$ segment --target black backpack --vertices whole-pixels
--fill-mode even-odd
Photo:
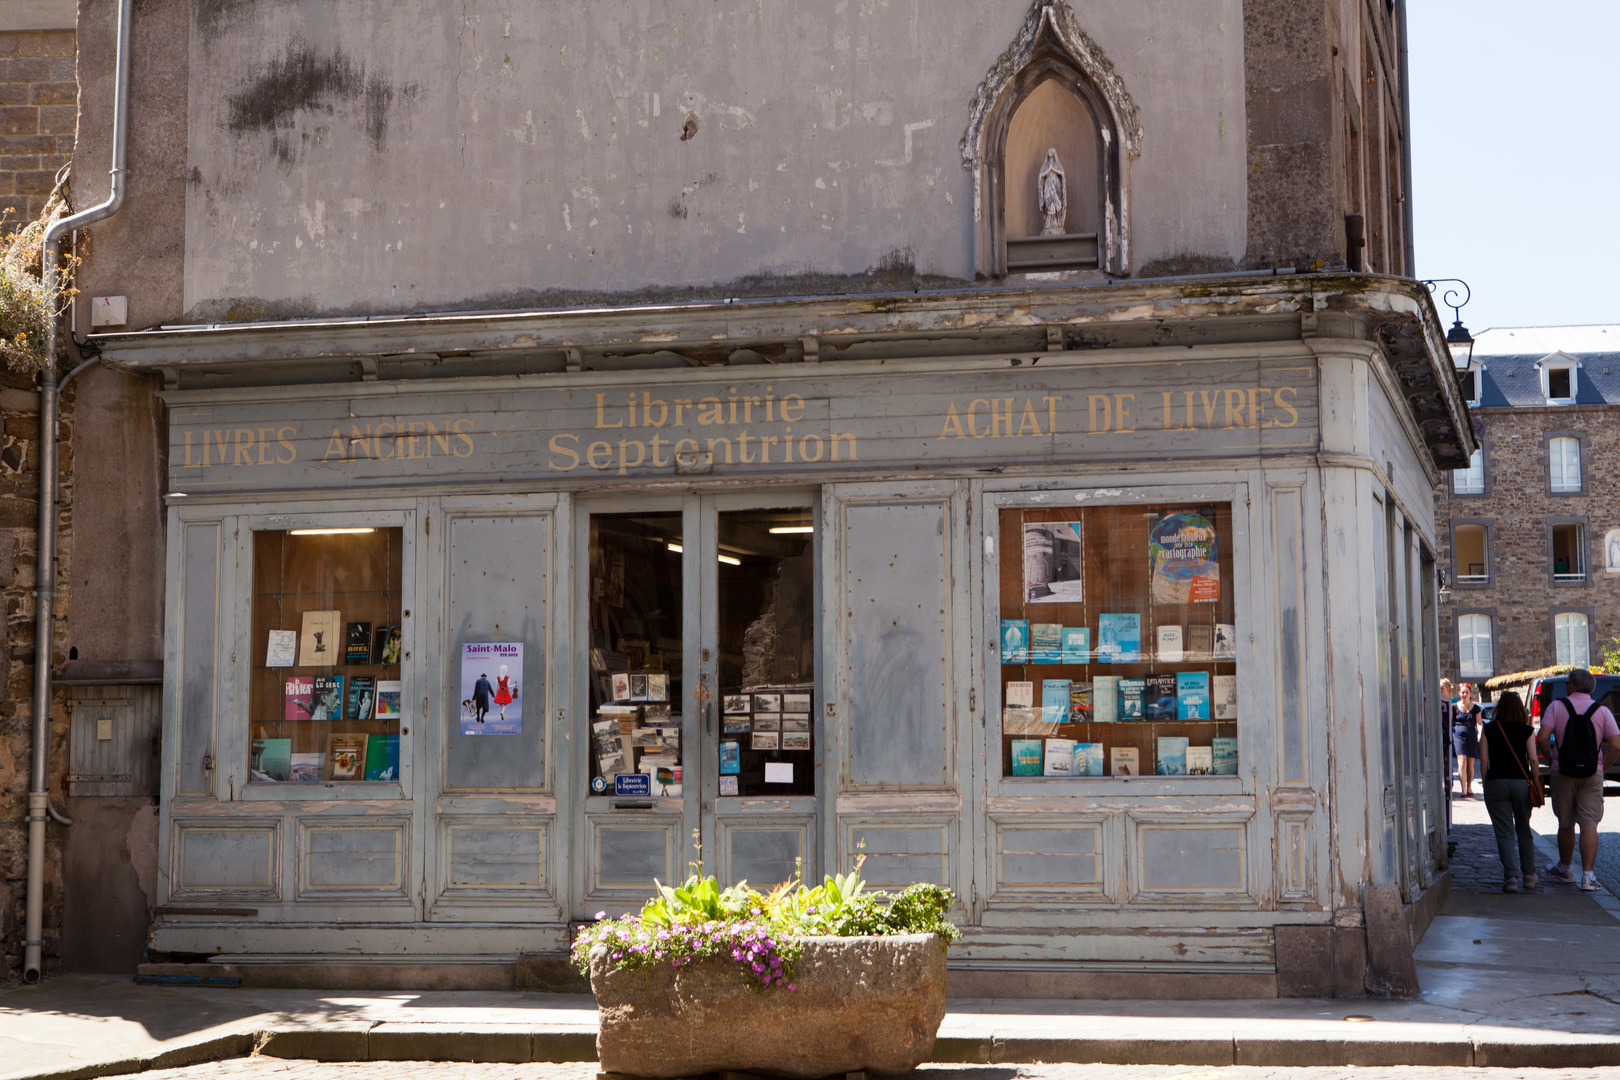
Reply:
[[[1566,698],[1561,700],[1568,717],[1562,736],[1558,741],[1559,773],[1574,778],[1585,778],[1595,775],[1599,762],[1598,741],[1595,728],[1591,718],[1602,705],[1595,700],[1584,714],[1576,714],[1570,701]]]

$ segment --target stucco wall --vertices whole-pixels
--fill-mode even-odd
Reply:
[[[623,291],[772,274],[864,275],[869,268],[913,264],[922,274],[971,278],[972,188],[958,148],[972,92],[1025,19],[1026,0],[668,0],[652,5],[617,0],[513,9],[478,0],[454,8],[424,2],[213,1],[196,6],[191,30],[184,312],[197,319],[521,303],[548,290]],[[1146,138],[1132,174],[1137,264],[1191,252],[1231,265],[1246,249],[1243,20],[1241,0],[1179,0],[1151,5],[1086,5],[1079,15],[1139,104]]]

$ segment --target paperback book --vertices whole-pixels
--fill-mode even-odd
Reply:
[[[1236,632],[1234,624],[1226,624],[1216,623],[1214,629],[1213,659],[1220,660],[1226,660],[1235,659],[1236,645]]]
[[[1094,712],[1092,683],[1072,682],[1070,692],[1069,721],[1073,723],[1083,723],[1092,721]]]
[[[1067,739],[1051,738],[1045,740],[1044,776],[1074,776],[1076,741]]]
[[[372,649],[373,663],[381,665],[394,665],[400,663],[401,641],[401,629],[399,624],[379,624],[374,631]]]
[[[1086,627],[1062,627],[1062,662],[1066,664],[1088,664],[1090,660],[1090,629]]]
[[[311,720],[314,708],[313,691],[314,681],[312,677],[304,676],[288,676],[284,684],[284,720],[291,722]]]
[[[1170,663],[1182,662],[1184,655],[1182,628],[1178,625],[1172,626],[1161,626],[1157,628],[1157,657],[1161,662]]]
[[[1028,523],[1024,525],[1025,599],[1027,603],[1081,603],[1083,598],[1082,551],[1082,522]]]
[[[308,667],[332,666],[337,664],[340,653],[341,613],[335,610],[307,611],[302,614],[300,638],[300,655],[299,666]]]
[[[1138,613],[1100,614],[1097,653],[1097,661],[1110,663],[1139,662],[1141,652],[1141,618]]]
[[[317,721],[338,721],[342,719],[344,699],[343,693],[344,676],[319,676],[313,678],[313,706],[310,719]]]
[[[1009,681],[1005,686],[1003,704],[1008,707],[1029,708],[1033,707],[1033,681]]]
[[[1015,739],[1011,741],[1012,776],[1038,776],[1042,774],[1042,742],[1038,739]]]
[[[1093,683],[1093,700],[1094,704],[1093,717],[1094,722],[1116,722],[1119,718],[1120,680],[1119,676],[1098,676]]]
[[[373,718],[376,702],[376,681],[374,676],[348,676],[348,691],[345,710],[345,719],[355,721],[368,721]]]
[[[1205,776],[1213,774],[1213,755],[1212,747],[1194,746],[1189,746],[1186,752],[1186,763],[1187,775],[1194,775]]]
[[[1238,715],[1237,680],[1236,675],[1214,675],[1212,681],[1212,697],[1213,717],[1218,720],[1235,720]]]
[[[363,779],[367,740],[365,735],[356,733],[333,733],[328,737],[327,779],[334,781],[350,781]]]
[[[1146,687],[1144,694],[1144,716],[1146,720],[1156,722],[1174,721],[1177,716],[1177,690],[1175,674],[1164,673],[1150,675],[1145,678]]]
[[[1233,737],[1214,737],[1212,741],[1212,772],[1217,775],[1236,775],[1238,763],[1237,756],[1237,739]]]
[[[295,753],[290,756],[290,779],[294,782],[320,782],[323,778],[325,758],[324,753]]]
[[[346,626],[345,663],[349,665],[366,665],[371,663],[372,645],[371,623],[367,622],[348,622]]]
[[[1080,776],[1104,776],[1103,763],[1103,743],[1078,743],[1075,748],[1074,765],[1074,774]]]
[[[1002,619],[1001,624],[1001,663],[1006,664],[1029,664],[1029,624],[1027,620],[1017,619]]]
[[[1181,672],[1176,675],[1177,684],[1178,720],[1206,720],[1211,719],[1210,709],[1209,676],[1207,672]]]
[[[399,737],[392,735],[373,735],[368,737],[365,762],[365,779],[372,781],[399,781]]]
[[[270,630],[268,637],[266,667],[277,668],[294,666],[298,635],[296,631],[280,630]]]
[[[1139,761],[1139,750],[1134,747],[1113,747],[1110,754],[1111,776],[1135,776],[1140,775]]]
[[[1189,741],[1188,737],[1176,737],[1162,736],[1157,739],[1157,775],[1176,776],[1187,775],[1187,761],[1186,757]]]
[[[1146,683],[1144,679],[1129,679],[1121,678],[1118,684],[1119,692],[1119,720],[1124,721],[1139,721],[1144,719],[1144,699]]]
[[[1069,722],[1071,686],[1071,680],[1047,679],[1042,683],[1042,722],[1055,725]]]
[[[1213,626],[1206,624],[1196,624],[1188,626],[1186,634],[1186,659],[1194,661],[1206,661],[1213,658]]]
[[[289,781],[291,773],[291,738],[274,739],[254,739],[252,744],[250,768],[253,780],[264,781]]]
[[[1031,622],[1029,626],[1029,638],[1030,662],[1038,664],[1056,664],[1062,661],[1062,624]]]
[[[396,719],[401,716],[402,681],[396,680],[379,680],[377,686],[375,717],[380,720]]]

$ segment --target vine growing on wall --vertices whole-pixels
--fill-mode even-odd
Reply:
[[[42,371],[46,366],[45,343],[50,319],[59,318],[76,292],[72,281],[82,253],[64,253],[59,263],[58,290],[53,310],[48,312],[41,266],[45,229],[71,213],[68,192],[68,169],[64,166],[39,217],[0,241],[0,362],[13,371],[32,374]]]

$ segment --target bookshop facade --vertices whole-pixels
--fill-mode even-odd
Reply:
[[[1081,342],[1057,318],[918,336],[851,300],[848,359],[812,330],[827,308],[761,304],[767,330],[739,342],[726,310],[683,308],[657,346],[626,347],[613,320],[582,312],[366,327],[438,352],[451,369],[431,377],[313,357],[381,349],[341,328],[147,332],[107,338],[114,364],[164,371],[169,386],[170,498],[160,916],[150,937],[154,955],[270,969],[455,965],[462,985],[508,985],[519,953],[563,954],[572,922],[631,908],[698,859],[724,880],[765,884],[847,870],[860,854],[876,888],[933,880],[956,890],[965,937],[952,951],[953,993],[1276,994],[1283,925],[1358,933],[1366,885],[1390,885],[1417,905],[1444,874],[1444,735],[1430,721],[1435,652],[1432,481],[1469,449],[1456,389],[1441,377],[1438,324],[1420,288],[1391,281],[1375,305],[1359,289],[1330,337],[1277,308],[1275,292],[1233,293],[1250,318],[1223,341],[1169,345],[1121,336]],[[1398,317],[1420,345],[1401,365],[1370,328]],[[698,363],[680,349],[730,333],[730,363]],[[457,336],[475,330],[486,352],[455,370]],[[530,369],[489,375],[501,341]],[[1073,315],[1080,303],[1056,289],[1047,302]]]

